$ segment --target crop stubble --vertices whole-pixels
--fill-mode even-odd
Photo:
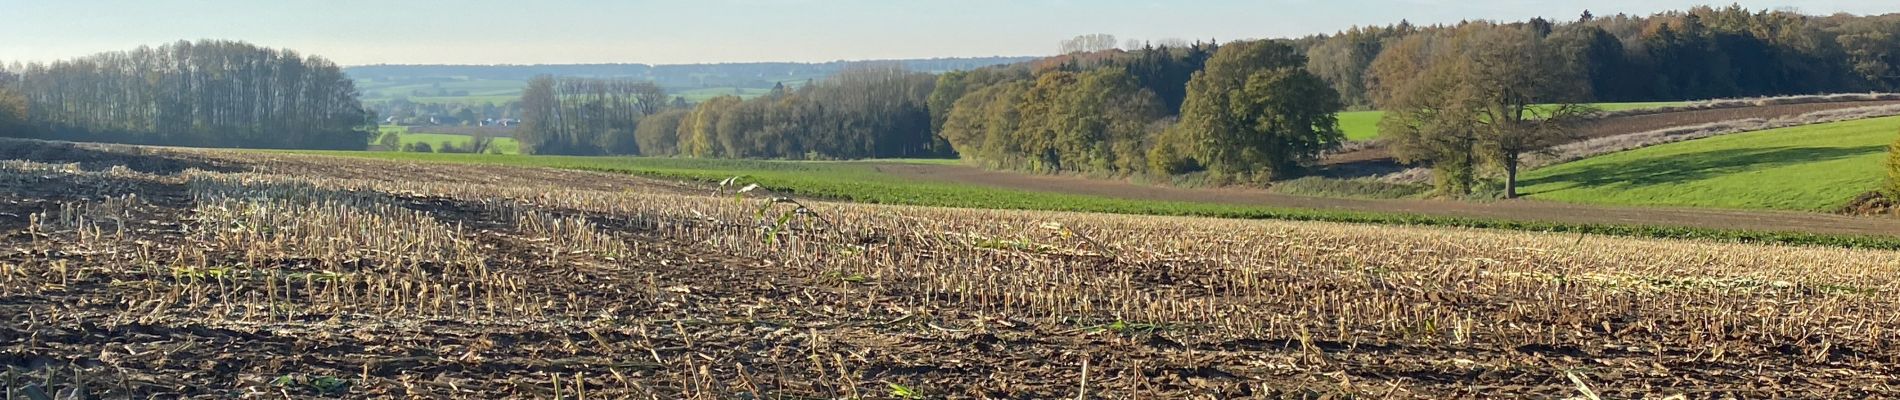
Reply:
[[[567,171],[417,164],[302,156],[111,149],[42,157],[71,164],[7,162],[0,173],[0,315],[15,323],[0,327],[0,360],[8,386],[38,385],[108,397],[249,396],[619,398],[891,398],[915,393],[934,398],[1119,398],[1387,396],[1402,397],[1565,397],[1581,393],[1571,374],[1608,399],[1665,395],[1829,398],[1893,394],[1898,253],[1453,229],[811,203],[827,222],[795,217],[780,225],[764,199],[620,176]]]

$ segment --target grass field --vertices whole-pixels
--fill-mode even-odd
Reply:
[[[411,127],[401,126],[390,126],[386,125],[380,127],[380,131],[384,133],[394,132],[399,134],[403,145],[414,143],[427,143],[434,148],[445,142],[451,142],[459,146],[466,146],[472,138],[466,135],[440,133],[410,132]],[[516,139],[509,137],[495,138],[491,146],[502,154],[519,154],[519,143]],[[373,142],[379,138],[370,138]]]
[[[874,163],[859,161],[822,162],[613,157],[534,156],[416,153],[297,151],[303,153],[439,163],[540,167],[631,174],[666,179],[713,182],[733,177],[774,190],[804,197],[877,204],[915,205],[966,208],[1093,212],[1124,214],[1343,222],[1430,226],[1447,226],[1666,238],[1694,238],[1714,240],[1900,249],[1900,238],[1716,229],[1670,226],[1559,223],[1540,221],[1469,218],[1398,213],[1321,210],[1173,201],[1139,200],[1009,189],[977,185],[904,179],[876,171]],[[910,160],[906,162],[951,163],[955,160]]]
[[[1379,136],[1378,124],[1383,115],[1383,111],[1351,111],[1339,113],[1338,118],[1339,127],[1345,135],[1347,140],[1356,141],[1375,139]]]
[[[1350,111],[1338,114],[1339,127],[1349,141],[1355,141],[1375,139],[1380,135],[1378,124],[1383,115],[1383,111]],[[1599,103],[1593,105],[1604,111],[1615,111],[1676,106],[1685,104],[1688,102],[1633,102],[1629,103]]]
[[[1656,146],[1601,156],[1526,172],[1523,178],[1524,192],[1541,199],[1588,203],[1829,211],[1839,208],[1859,194],[1876,189],[1884,175],[1881,165],[1888,145],[1900,130],[1900,116],[1787,128],[1723,136]]]
[[[744,98],[751,98],[765,95],[770,93],[770,89],[752,88],[724,87],[716,87],[681,91],[670,94],[681,97],[683,97],[691,102],[702,102],[716,97],[729,95],[738,96]]]

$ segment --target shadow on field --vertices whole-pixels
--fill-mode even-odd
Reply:
[[[1661,162],[1646,162],[1642,160],[1610,164],[1599,164],[1556,175],[1522,180],[1523,186],[1564,182],[1573,183],[1579,186],[1597,186],[1620,183],[1632,186],[1642,186],[1696,180],[1748,170],[1839,159],[1886,151],[1886,146],[1862,146],[1844,148],[1822,147],[1787,147],[1719,150],[1673,156]]]
[[[184,157],[173,157],[143,148],[126,145],[45,141],[26,139],[0,138],[0,160],[26,160],[54,164],[77,163],[81,169],[95,171],[108,169],[115,166],[123,166],[128,169],[149,174],[172,175],[191,169],[222,172],[239,172],[240,168]]]

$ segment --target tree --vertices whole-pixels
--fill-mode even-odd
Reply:
[[[1566,61],[1534,26],[1469,25],[1449,41],[1447,50],[1432,56],[1421,72],[1401,83],[1380,129],[1390,138],[1388,147],[1404,162],[1430,161],[1441,175],[1437,177],[1440,191],[1449,194],[1469,194],[1480,162],[1502,169],[1505,181],[1504,196],[1515,197],[1518,168],[1523,155],[1573,138],[1576,122],[1596,111],[1579,101],[1588,97],[1588,82],[1578,65]]]
[[[154,48],[147,47],[21,67],[17,78],[7,72],[8,90],[24,100],[27,122],[32,128],[1,132],[10,135],[28,134],[52,139],[192,146],[339,149],[364,149],[375,131],[372,114],[363,108],[353,81],[334,64],[320,57],[307,57],[294,51],[265,48],[241,42],[208,40],[196,42],[182,41]]]
[[[942,135],[963,158],[980,161],[991,167],[1000,168],[1027,168],[1024,152],[1015,137],[1023,117],[1020,109],[1031,83],[1026,81],[1011,81],[981,88],[960,97],[950,111],[942,129]]]
[[[401,144],[401,139],[400,134],[394,131],[382,133],[377,144],[385,150],[392,151],[398,150]]]
[[[1062,41],[1059,50],[1059,54],[1084,53],[1090,53],[1115,49],[1117,42],[1115,35],[1105,34],[1088,34],[1074,37],[1074,38]]]
[[[465,126],[475,124],[477,123],[474,110],[467,107],[464,107],[455,113],[455,118],[459,119],[458,123]]]
[[[1113,63],[1123,69],[1136,80],[1140,86],[1156,94],[1162,103],[1162,107],[1171,115],[1178,113],[1185,98],[1187,84],[1195,72],[1201,71],[1217,47],[1206,42],[1178,47],[1166,46],[1135,50],[1133,57]]]
[[[561,127],[559,122],[560,110],[558,95],[555,91],[556,82],[554,76],[542,75],[529,80],[519,101],[523,111],[522,123],[515,133],[520,145],[520,151],[524,154],[540,154],[544,151],[543,147],[558,141]]]
[[[1010,82],[983,87],[959,99],[944,123],[942,135],[964,158],[981,162],[992,167],[1030,170],[1038,172],[1098,172],[1121,175],[1145,171],[1145,155],[1153,132],[1152,123],[1166,115],[1157,96],[1145,89],[1127,72],[1118,68],[1103,68],[1081,73],[1051,71],[1038,75],[1035,82]]]
[[[1413,79],[1424,71],[1435,56],[1437,37],[1433,34],[1419,34],[1405,37],[1386,47],[1369,66],[1364,79],[1367,92],[1366,97],[1381,110],[1391,110],[1395,108],[1394,103],[1401,101],[1406,94],[1407,87],[1413,83]]]
[[[634,82],[632,90],[642,115],[651,115],[656,114],[668,107],[668,95],[665,89],[652,81]]]
[[[1343,108],[1337,92],[1326,82],[1305,69],[1306,61],[1293,46],[1274,41],[1233,42],[1220,48],[1207,63],[1206,68],[1190,80],[1179,123],[1164,138],[1171,151],[1203,167],[1219,178],[1241,181],[1262,181],[1290,176],[1327,149],[1343,141],[1335,115]],[[1182,165],[1178,160],[1151,160],[1154,165]]]
[[[1391,91],[1382,101],[1386,111],[1380,123],[1381,139],[1400,161],[1405,163],[1430,162],[1434,172],[1435,185],[1441,193],[1456,194],[1470,193],[1475,182],[1479,159],[1476,113],[1469,108],[1473,105],[1464,100],[1456,69],[1449,67],[1435,67],[1416,74],[1404,81],[1390,81]]]
[[[1341,96],[1344,103],[1355,106],[1369,106],[1371,102],[1366,96],[1365,79],[1366,70],[1380,50],[1381,42],[1371,35],[1362,33],[1359,29],[1355,28],[1347,32],[1330,38],[1307,50],[1308,70],[1330,83]]]
[[[26,98],[13,90],[4,82],[0,80],[0,136],[23,135],[27,127],[28,115],[28,106]]]
[[[721,157],[724,149],[718,141],[718,127],[721,119],[742,102],[740,98],[728,95],[713,98],[695,107],[679,126],[677,136],[679,140],[678,148],[680,153],[691,157],[702,158]]]
[[[1900,138],[1896,138],[1889,146],[1889,153],[1885,161],[1885,167],[1887,171],[1887,177],[1882,188],[1882,192],[1889,200],[1900,201]]]
[[[580,78],[559,78],[540,76],[530,81],[518,103],[523,107],[522,124],[515,135],[522,143],[522,152],[530,154],[559,154],[582,155],[611,154],[640,154],[635,134],[639,122],[666,96],[663,91],[655,93],[657,86],[646,81]]]
[[[635,134],[637,145],[643,155],[656,156],[669,156],[679,154],[679,142],[678,134],[682,120],[688,115],[689,111],[680,109],[671,109],[645,117],[636,129]]]
[[[484,154],[491,151],[495,137],[485,132],[478,132],[470,136],[470,139],[466,147],[467,152],[477,154]]]
[[[1842,26],[1841,33],[1836,40],[1845,53],[1853,71],[1875,88],[1892,90],[1900,88],[1900,16],[1891,16],[1885,19],[1872,18],[1854,21]]]

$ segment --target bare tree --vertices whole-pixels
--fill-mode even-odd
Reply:
[[[648,81],[578,78],[556,78],[545,76],[531,80],[520,101],[523,108],[523,125],[516,133],[526,152],[536,154],[639,154],[638,142],[634,136],[641,117],[659,112],[665,103],[666,95],[663,89]]]
[[[1106,34],[1089,34],[1077,36],[1071,39],[1062,41],[1059,48],[1060,54],[1082,53],[1102,51],[1114,49],[1117,44],[1117,39],[1114,35]]]
[[[293,51],[260,47],[243,42],[206,40],[106,53],[70,60],[23,66],[12,88],[25,100],[29,122],[54,138],[197,146],[356,149],[365,149],[374,130],[371,114],[362,107],[353,81],[334,64],[320,57],[307,57]]]

